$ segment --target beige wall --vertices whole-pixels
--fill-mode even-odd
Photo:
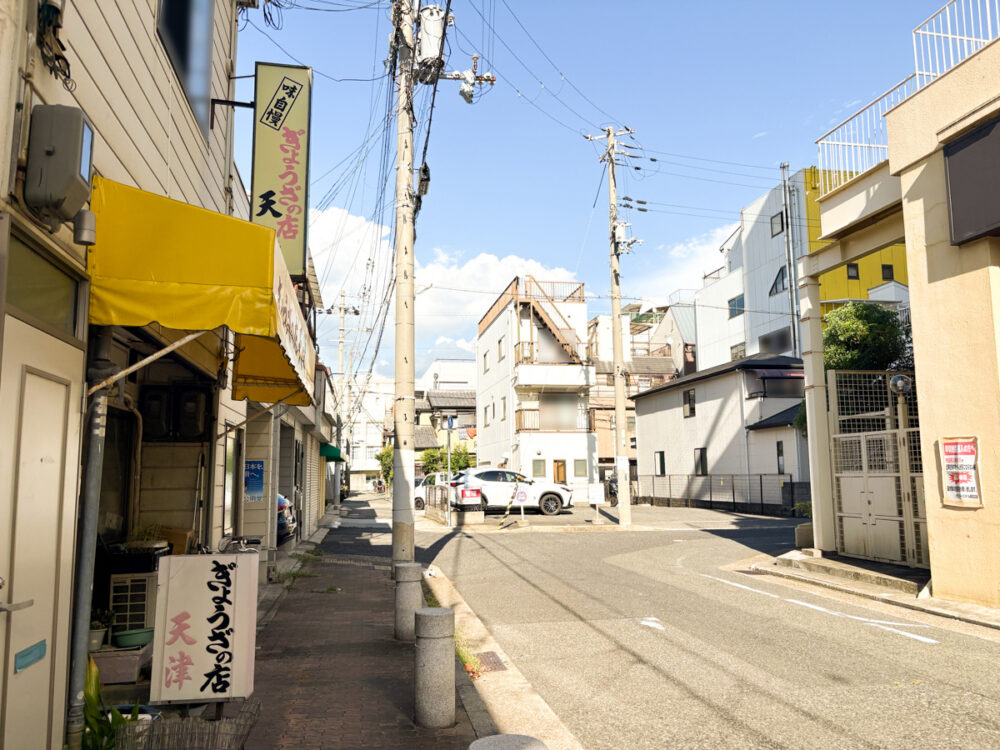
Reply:
[[[892,171],[901,178],[916,369],[918,373],[921,437],[933,595],[996,607],[1000,605],[1000,461],[1000,365],[998,358],[1000,326],[1000,239],[982,239],[957,248],[950,243],[943,144],[994,113],[1000,99],[1000,47],[995,42],[910,98],[887,116]],[[972,435],[979,437],[982,509],[960,509],[943,506],[938,452],[941,438]]]

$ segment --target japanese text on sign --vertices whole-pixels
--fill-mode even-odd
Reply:
[[[158,575],[158,590],[151,687],[151,701],[155,703],[223,700],[249,696],[253,689],[256,601],[258,564],[256,554],[172,556],[161,560]]]
[[[982,503],[979,486],[978,443],[977,438],[946,438],[941,440],[942,476],[942,483],[944,490],[943,504],[967,507],[979,507]]]
[[[258,63],[256,70],[254,147],[251,198],[251,221],[274,229],[290,274],[297,276],[305,274],[306,226],[311,85],[311,68]]]

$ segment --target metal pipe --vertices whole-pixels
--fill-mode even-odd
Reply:
[[[207,329],[191,333],[148,356],[123,370],[114,369],[112,374],[88,389],[87,395],[91,396],[100,390],[104,389],[134,372],[148,365],[208,332]]]
[[[88,414],[88,448],[83,490],[79,513],[80,520],[77,544],[72,621],[66,740],[69,750],[77,750],[81,747],[84,727],[84,692],[88,659],[88,641],[97,539],[97,533],[106,430],[107,389],[100,389],[93,397]],[[118,369],[110,360],[112,333],[111,327],[99,327],[93,359],[88,374],[88,382],[101,382]]]

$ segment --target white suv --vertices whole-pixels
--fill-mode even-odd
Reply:
[[[568,486],[549,482],[529,479],[518,473],[504,469],[481,468],[467,470],[462,487],[480,491],[481,496],[476,499],[479,509],[504,508],[514,499],[512,510],[522,505],[529,508],[536,508],[545,515],[554,515],[572,507],[572,491]],[[520,504],[516,496],[524,491],[524,502]],[[460,498],[456,502],[463,505],[460,492]]]

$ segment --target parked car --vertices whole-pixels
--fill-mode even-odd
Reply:
[[[294,515],[291,502],[279,493],[277,497],[277,534],[279,543],[291,536],[295,533],[297,526],[297,521]]]
[[[480,491],[479,498],[463,498],[460,490],[455,504],[465,506],[474,501],[479,509],[485,511],[491,508],[506,508],[515,492],[523,490],[526,494],[526,499],[523,505],[527,508],[537,508],[543,515],[554,515],[572,507],[572,489],[566,485],[530,479],[516,472],[500,469],[483,468],[467,470],[463,478],[461,489]],[[514,507],[521,505],[515,502]]]
[[[426,488],[430,486],[440,486],[446,484],[448,475],[447,472],[434,472],[416,480],[414,488],[414,506],[416,510],[424,510],[426,503]],[[463,474],[461,473],[452,473],[452,487],[457,487]]]

